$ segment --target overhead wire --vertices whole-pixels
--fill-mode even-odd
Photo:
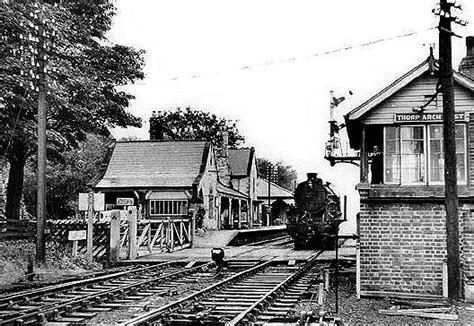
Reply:
[[[381,38],[367,42],[354,45],[346,46],[341,47],[336,49],[315,53],[308,55],[296,57],[291,57],[278,60],[272,60],[261,63],[255,64],[251,64],[243,65],[237,68],[237,71],[247,71],[258,68],[280,64],[291,63],[299,61],[332,54],[370,46],[380,43],[390,41],[397,39],[409,37],[413,35],[418,34],[432,30],[437,29],[437,26],[427,28],[418,30],[404,33],[393,36]],[[164,80],[165,82],[182,80],[187,79],[194,79],[208,76],[215,75],[223,74],[225,72],[208,72],[188,74],[187,76],[181,77],[175,77]]]

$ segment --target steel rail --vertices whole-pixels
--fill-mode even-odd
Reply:
[[[238,254],[232,257],[232,259],[234,259],[238,257],[242,256],[250,252],[261,251],[259,250],[264,250],[268,249],[267,247],[257,248],[256,248],[250,244],[246,244],[248,245],[238,246],[241,247],[250,248],[246,250],[241,252]],[[291,243],[292,241],[288,242]],[[267,241],[269,240],[264,240]]]
[[[62,309],[74,310],[81,307],[81,304],[88,303],[92,300],[122,292],[136,288],[138,288],[148,284],[163,281],[165,279],[188,274],[202,268],[214,265],[214,262],[210,262],[188,269],[184,269],[176,272],[163,275],[131,284],[119,286],[110,290],[105,290],[78,298],[73,298],[69,300],[62,301],[61,303],[53,303],[40,307],[22,311],[18,311],[18,315],[8,320],[0,320],[0,325],[13,323],[22,319],[31,319],[37,316],[46,316],[46,314],[57,313]]]
[[[275,242],[278,244],[279,244],[281,243],[277,243],[283,240],[288,239],[288,240],[284,242],[280,244],[282,244],[286,244],[287,241],[289,241],[289,243],[293,242],[293,241],[289,235],[284,235],[286,236],[283,236],[271,239],[263,240],[257,242],[253,242],[246,245],[249,246],[254,246],[268,243]]]
[[[239,323],[243,323],[243,320],[250,314],[260,306],[264,304],[268,299],[277,295],[279,290],[288,286],[292,282],[299,278],[302,274],[306,272],[313,266],[316,261],[316,258],[324,251],[319,251],[319,252],[310,257],[307,262],[294,273],[270,290],[262,297],[245,310],[238,315],[230,321],[226,322],[226,326],[233,326]]]
[[[29,297],[43,295],[49,293],[59,292],[77,286],[81,286],[119,277],[126,275],[134,274],[153,269],[169,265],[174,262],[166,262],[162,263],[128,270],[99,276],[75,281],[71,281],[54,285],[52,285],[32,290],[24,291],[0,298],[0,306],[3,304],[9,304],[13,301],[20,299],[24,300],[26,296]]]
[[[184,302],[196,299],[202,295],[204,295],[220,287],[237,280],[243,277],[258,271],[259,270],[270,265],[274,260],[269,260],[258,265],[238,273],[228,278],[195,293],[178,300],[170,303],[162,307],[127,321],[120,325],[124,326],[135,325],[140,325],[149,323],[153,322],[158,318],[164,313],[168,311],[171,311],[176,308],[181,306]]]

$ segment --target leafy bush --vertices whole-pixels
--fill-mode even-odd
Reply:
[[[93,262],[89,262],[84,255],[79,255],[73,259],[70,248],[55,242],[48,242],[46,246],[46,266],[35,267],[35,280],[47,281],[53,281],[63,275],[68,275],[89,270],[96,270],[101,268],[100,264]],[[34,260],[35,254],[35,242],[28,240],[12,240],[0,242],[0,285],[6,285],[24,281],[28,263],[28,257],[31,256]]]

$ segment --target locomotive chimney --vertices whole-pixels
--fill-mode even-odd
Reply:
[[[309,180],[313,180],[317,178],[317,173],[311,172],[312,173],[307,173],[307,179]]]
[[[470,36],[466,37],[466,56],[462,59],[460,64],[459,67],[459,72],[473,80],[474,80],[474,36]]]

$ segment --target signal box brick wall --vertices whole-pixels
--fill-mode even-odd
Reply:
[[[361,282],[362,295],[366,292],[375,291],[424,294],[431,295],[442,295],[443,283],[443,261],[446,257],[446,240],[444,204],[430,202],[416,203],[365,201],[361,192],[360,232]],[[474,223],[469,209],[460,209],[460,226],[462,258],[465,281],[474,278]]]
[[[460,240],[461,252],[461,261],[463,264],[463,275],[467,283],[474,284],[474,215],[473,208],[465,208],[460,215],[460,232],[461,236]]]

